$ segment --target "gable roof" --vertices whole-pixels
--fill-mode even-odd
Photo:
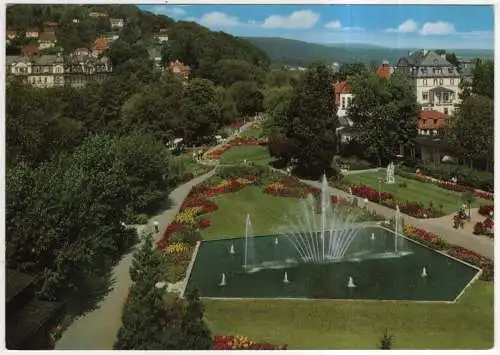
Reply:
[[[446,124],[446,115],[441,112],[430,110],[421,110],[419,115],[418,128],[421,129],[438,129],[444,127]]]
[[[429,51],[422,60],[419,65],[422,66],[430,66],[439,67],[443,66],[447,67],[452,66],[452,64],[446,60],[446,59],[432,51]]]
[[[335,94],[348,93],[352,93],[352,87],[346,82],[348,81],[342,81],[342,82],[335,84]]]
[[[378,75],[383,78],[388,79],[390,78],[392,74],[392,70],[391,66],[387,63],[383,63],[378,67],[376,71],[377,75]]]
[[[22,47],[22,53],[25,55],[31,55],[39,52],[40,50],[39,46],[37,45],[26,45]]]
[[[99,38],[97,38],[94,43],[93,49],[96,50],[101,51],[106,50],[109,46],[108,47],[108,43],[105,39]]]

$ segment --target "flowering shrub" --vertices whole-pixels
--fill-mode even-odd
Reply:
[[[477,222],[474,226],[473,230],[473,234],[478,235],[485,235],[486,230],[484,224],[481,222]]]
[[[424,218],[429,217],[429,212],[425,209],[423,205],[417,202],[407,202],[404,204],[400,205],[400,211],[411,216],[419,218]]]
[[[241,137],[235,137],[230,141],[219,148],[213,151],[209,155],[209,159],[219,159],[222,154],[234,146],[242,146],[263,145],[267,145],[267,138]]]
[[[493,261],[478,254],[472,251],[462,247],[453,245],[448,252],[449,255],[479,267],[483,270],[481,277],[482,280],[489,281],[493,280],[494,270],[494,266]]]
[[[210,220],[206,219],[201,219],[203,220],[200,220],[199,224],[199,228],[202,229],[209,227],[211,224]]]
[[[436,234],[427,231],[416,227],[412,225],[404,225],[404,234],[411,239],[415,240],[425,245],[434,249],[441,250],[445,250],[449,248],[450,244]]]
[[[491,211],[494,211],[494,204],[488,204],[486,205],[481,205],[479,208],[478,212],[480,215],[489,217]]]
[[[474,190],[473,192],[476,197],[489,200],[493,200],[494,198],[494,194],[492,193],[479,190]]]
[[[252,341],[245,337],[241,336],[215,336],[212,348],[212,350],[286,350],[288,345],[277,345],[266,343],[259,343]]]

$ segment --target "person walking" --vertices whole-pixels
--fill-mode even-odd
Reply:
[[[153,223],[155,231],[155,233],[159,233],[159,225],[158,221],[154,221]]]

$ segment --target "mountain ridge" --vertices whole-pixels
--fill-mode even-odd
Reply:
[[[343,63],[361,62],[367,65],[377,65],[386,60],[393,64],[400,58],[407,55],[409,51],[415,51],[419,48],[392,48],[375,45],[360,43],[345,44],[339,43],[320,44],[278,37],[242,37],[265,51],[273,61],[277,61],[290,65],[299,65],[303,66],[315,60]],[[494,58],[494,51],[485,49],[446,49],[454,53],[459,57],[473,58],[477,57],[490,59]]]

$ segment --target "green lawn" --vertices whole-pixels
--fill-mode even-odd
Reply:
[[[261,187],[257,187],[249,186],[233,194],[222,195],[214,198],[219,208],[215,211],[207,216],[212,222],[211,226],[202,230],[202,235],[205,240],[219,239],[237,236],[243,236],[245,227],[246,215],[250,213],[253,231],[255,235],[265,235],[275,233],[280,224],[282,216],[289,210],[298,208],[300,203],[299,199],[291,198],[282,198],[263,193]]]
[[[264,130],[260,127],[255,127],[257,128],[250,128],[242,132],[241,135],[245,137],[253,137],[257,138],[261,136],[263,131]]]
[[[381,187],[382,191],[386,192],[390,192],[398,199],[405,201],[417,201],[427,206],[432,202],[437,208],[441,203],[443,206],[443,211],[448,214],[454,213],[463,203],[461,199],[461,193],[456,192],[444,189],[430,183],[426,183],[395,175],[396,184],[389,185],[382,182]],[[378,180],[379,176],[385,180],[386,175],[385,170],[377,172],[369,172],[349,175],[345,176],[345,181],[353,183],[361,183],[372,187],[378,190]],[[481,204],[489,203],[482,199],[477,199],[472,205],[472,207],[477,207]],[[400,187],[399,183],[406,182],[407,187]]]
[[[220,156],[220,164],[237,164],[242,163],[245,159],[249,162],[252,162],[259,165],[266,165],[274,159],[270,157],[267,147],[259,146],[236,146],[231,148]]]
[[[393,349],[487,349],[492,347],[494,335],[493,328],[494,315],[493,308],[493,283],[489,282],[477,281],[462,297],[457,304],[403,302],[375,302],[320,300],[308,301],[279,300],[273,301],[255,301],[235,300],[231,301],[205,300],[205,316],[214,335],[243,335],[253,340],[284,344],[289,344],[289,349],[377,349],[380,339],[386,327],[393,336]]]

